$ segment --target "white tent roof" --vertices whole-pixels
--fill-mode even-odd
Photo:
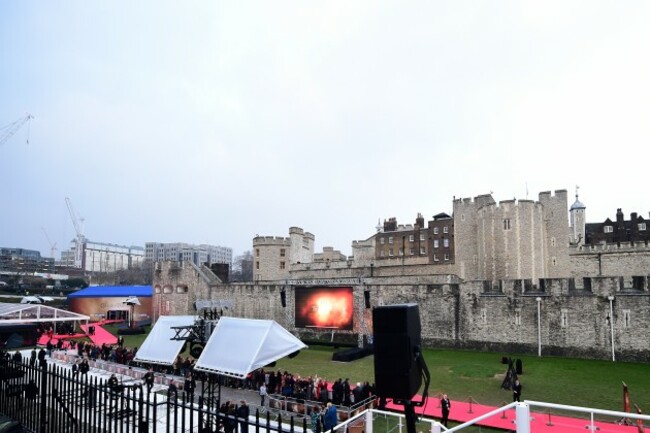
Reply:
[[[40,304],[32,304],[0,303],[0,324],[16,324],[40,322],[80,321],[87,321],[91,318],[88,316]]]
[[[171,327],[188,326],[193,325],[198,316],[160,316],[142,345],[138,350],[134,359],[136,361],[159,364],[171,365],[179,354],[185,342],[184,340],[172,340],[176,335],[176,330]]]
[[[248,373],[265,366],[292,353],[307,347],[307,346],[277,323],[271,320],[259,320],[228,317],[221,317],[217,325],[195,365],[196,370],[204,371],[239,378],[245,378]]]

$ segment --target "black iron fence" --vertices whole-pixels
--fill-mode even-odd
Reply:
[[[54,364],[32,365],[27,361],[21,362],[3,359],[0,363],[0,413],[20,423],[24,431],[43,433],[98,433],[102,432],[121,433],[141,432],[258,433],[263,430],[270,432],[307,432],[307,418],[290,416],[274,415],[267,411],[262,417],[258,410],[246,417],[241,417],[237,407],[221,405],[220,393],[208,391],[215,389],[213,385],[219,381],[219,377],[206,377],[200,394],[196,396],[180,392],[170,394],[151,392],[138,379],[120,383],[109,388],[107,380],[93,376],[78,374]]]

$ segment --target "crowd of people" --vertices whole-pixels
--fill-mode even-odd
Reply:
[[[234,387],[259,391],[261,399],[264,400],[268,394],[278,394],[285,397],[308,401],[318,401],[324,403],[330,402],[336,405],[352,406],[353,404],[367,399],[374,394],[374,386],[368,382],[351,384],[348,378],[344,379],[339,378],[330,385],[326,379],[316,376],[303,377],[297,374],[279,370],[275,372],[269,370],[259,369],[248,374],[244,380],[231,379],[227,385]]]

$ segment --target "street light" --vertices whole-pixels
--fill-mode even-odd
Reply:
[[[541,357],[541,302],[542,298],[540,297],[536,297],[537,305],[537,314],[538,346],[538,357]]]
[[[615,356],[614,335],[614,325],[613,306],[613,302],[615,298],[615,297],[610,295],[608,298],[610,306],[610,316],[609,314],[610,320],[609,319],[610,324],[611,338],[611,343],[612,361],[615,362]]]

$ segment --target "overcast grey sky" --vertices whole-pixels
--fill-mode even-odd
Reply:
[[[330,245],[350,255],[352,241],[372,236],[377,220],[395,216],[400,223],[412,223],[419,211],[428,219],[438,212],[452,213],[452,197],[471,197],[493,191],[496,200],[535,198],[540,191],[568,189],[572,203],[577,184],[590,223],[614,217],[617,208],[648,216],[647,170],[650,133],[650,1],[353,1],[0,1],[0,128],[29,113],[35,116],[28,130],[23,128],[0,148],[0,245],[36,249],[49,256],[50,248],[42,227],[61,251],[75,235],[65,202],[67,196],[84,220],[84,233],[93,241],[142,246],[148,241],[206,243],[232,247],[236,255],[250,248],[254,235],[287,236],[289,226],[300,226],[316,235],[316,249]]]

